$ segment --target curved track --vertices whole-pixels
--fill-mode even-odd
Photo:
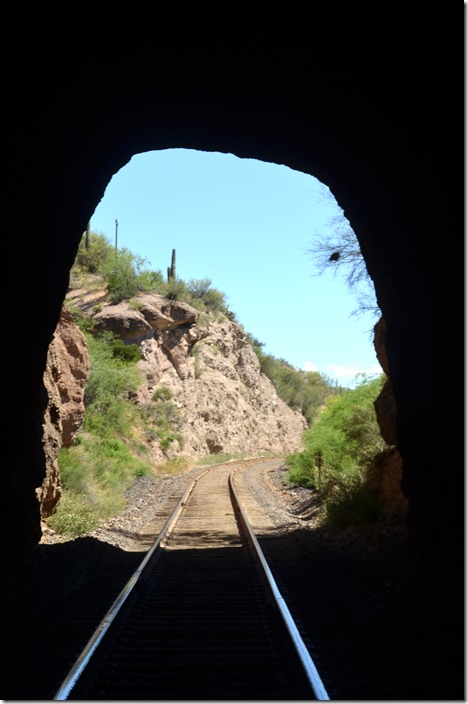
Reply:
[[[320,678],[275,582],[247,518],[252,506],[240,506],[234,476],[257,461],[262,468],[268,460],[250,461],[217,466],[200,474],[185,493],[151,549],[107,614],[56,694],[54,700],[201,700],[329,699]],[[248,493],[241,490],[242,502],[248,504]]]

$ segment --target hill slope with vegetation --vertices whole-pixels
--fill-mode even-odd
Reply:
[[[136,476],[157,471],[166,473],[181,470],[195,462],[219,461],[225,457],[263,453],[285,454],[300,447],[302,432],[330,394],[336,394],[339,390],[318,373],[298,371],[284,361],[262,353],[262,344],[246,332],[226,303],[226,295],[213,288],[209,279],[184,281],[177,278],[175,250],[165,279],[161,272],[148,269],[145,260],[125,249],[116,250],[105,236],[97,233],[87,233],[80,245],[70,276],[70,289],[65,304],[85,336],[90,356],[90,369],[85,391],[85,414],[82,426],[72,446],[61,450],[58,460],[62,486],[62,498],[55,513],[47,520],[52,527],[75,535],[92,529],[97,523],[120,509],[125,492]]]
[[[171,300],[176,300],[190,304],[202,313],[209,314],[217,314],[240,324],[235,313],[228,307],[226,294],[214,288],[209,278],[184,281],[176,277],[176,252],[172,249],[171,264],[167,269],[167,279],[159,269],[155,271],[148,268],[146,260],[124,248],[116,251],[106,236],[100,233],[89,232],[81,241],[71,276],[75,281],[75,286],[89,281],[89,274],[98,274],[104,283],[111,302],[118,303],[124,300],[130,300],[140,293],[156,293],[164,296]],[[248,332],[246,334],[261,364],[261,371],[271,380],[280,398],[294,410],[301,412],[310,424],[315,417],[329,394],[339,394],[342,389],[334,380],[318,372],[298,370],[285,360],[263,352],[264,343]],[[78,316],[78,321],[81,326],[86,326],[87,322]]]
[[[263,353],[263,343],[245,331],[227,305],[225,294],[212,287],[210,279],[183,281],[177,277],[175,249],[166,275],[148,268],[145,260],[126,249],[116,250],[103,234],[88,232],[82,239],[70,277],[70,289],[66,305],[85,336],[90,358],[90,371],[85,390],[85,419],[72,447],[62,449],[58,457],[62,486],[62,500],[48,524],[60,531],[76,535],[90,530],[104,519],[121,509],[126,491],[136,477],[157,471],[165,473],[182,470],[194,462],[209,462],[243,454],[274,453],[287,457],[287,481],[309,488],[320,503],[322,519],[336,525],[378,519],[379,507],[365,485],[368,462],[386,447],[378,428],[373,403],[385,382],[385,376],[363,381],[355,390],[344,389],[322,374],[297,370],[285,360]]]
[[[316,496],[320,507],[322,521],[332,528],[343,528],[365,522],[376,522],[381,516],[382,510],[375,492],[367,485],[368,471],[374,461],[387,447],[381,435],[374,404],[386,382],[386,375],[382,374],[376,378],[368,379],[364,377],[355,390],[346,390],[339,396],[329,397],[319,417],[303,434],[303,451],[289,455],[286,461],[288,468],[287,479],[294,483],[310,488]]]

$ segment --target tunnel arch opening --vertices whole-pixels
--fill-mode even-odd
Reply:
[[[344,189],[342,184],[348,180],[340,172],[340,179],[336,179],[337,159],[341,166],[351,166],[344,155],[338,155],[327,140],[319,145],[313,144],[314,155],[304,154],[300,148],[289,145],[290,135],[286,139],[286,145],[281,141],[273,146],[270,138],[266,146],[264,138],[260,138],[256,118],[252,130],[249,124],[233,127],[230,117],[223,126],[204,125],[200,130],[200,119],[193,125],[188,118],[178,125],[176,132],[186,132],[187,137],[174,136],[174,125],[165,125],[159,130],[145,126],[147,115],[143,105],[134,125],[136,111],[132,109],[132,123],[121,123],[119,135],[113,135],[112,143],[106,139],[98,149],[92,138],[88,147],[94,146],[97,150],[96,158],[85,160],[80,159],[78,164],[86,174],[86,186],[81,180],[84,174],[78,169],[78,188],[73,198],[75,205],[71,205],[69,197],[65,200],[71,221],[76,220],[73,229],[76,234],[68,260],[70,267],[85,222],[89,220],[113,175],[126,165],[135,153],[171,148],[187,148],[210,152],[231,153],[241,158],[254,158],[267,163],[282,164],[294,170],[317,178],[316,174],[330,176],[326,182],[322,176],[319,181],[333,184],[334,193],[343,195],[344,211],[352,223],[360,241],[362,252],[370,273],[374,274],[375,254],[383,246],[387,254],[390,239],[382,235],[380,212],[378,236],[368,239],[369,216],[376,216],[375,185],[374,180],[366,181],[370,191],[369,206],[359,210],[358,218],[354,217],[356,210],[349,196],[350,181]],[[380,307],[385,315],[385,310],[392,311],[392,300],[399,286],[386,275],[383,287],[379,277],[374,277]],[[62,297],[65,295],[65,276],[69,273],[63,270]],[[102,163],[102,168],[95,169],[96,163]],[[231,136],[241,133],[241,140]],[[142,115],[146,116],[142,129]],[[391,366],[392,347],[389,352]],[[78,225],[76,217],[81,212]],[[64,248],[62,231],[60,237]],[[405,493],[409,484],[406,480]],[[398,385],[394,390],[398,395]]]
[[[115,225],[115,249],[151,255],[154,262],[168,261],[172,245],[177,246],[180,281],[203,279],[207,273],[216,272],[216,290],[229,291],[237,281],[237,295],[247,288],[245,297],[239,296],[241,315],[236,304],[228,311],[247,333],[257,336],[258,322],[267,330],[277,326],[280,332],[265,353],[297,370],[320,372],[312,360],[317,347],[334,334],[334,343],[328,343],[329,355],[342,352],[342,338],[347,338],[346,353],[351,354],[353,345],[363,361],[361,367],[339,364],[323,368],[321,382],[324,387],[353,387],[358,381],[357,374],[373,375],[381,374],[371,333],[376,320],[368,317],[353,337],[354,319],[350,318],[352,294],[344,283],[339,286],[335,277],[329,281],[329,293],[320,292],[320,283],[313,292],[312,264],[305,254],[315,230],[327,228],[340,212],[338,205],[318,180],[283,167],[252,160],[241,160],[231,155],[180,150],[137,154],[111,180],[89,223],[90,229],[109,236],[109,225]],[[177,427],[164,433],[157,427],[149,431],[164,444],[177,439],[163,453],[170,449],[169,459],[177,447],[182,460],[187,454],[187,442],[197,458],[206,440],[206,453],[241,452],[254,449],[249,425],[247,445],[241,448],[242,436],[237,437],[237,447],[225,437],[225,430],[214,427],[200,429],[192,418],[193,433],[185,439]],[[148,412],[151,395],[160,384],[172,386],[170,377],[154,382],[156,371],[149,371],[149,362],[144,372],[151,375],[152,383],[139,400]],[[101,315],[103,296],[96,294],[78,306],[89,314],[96,310]],[[133,333],[135,340],[126,328],[133,323],[128,320],[120,325],[119,332],[127,342],[141,344],[141,330]],[[181,365],[187,374],[186,364],[175,360],[181,353],[167,350],[163,341],[162,348],[179,375]],[[274,344],[285,343],[284,336],[294,339],[289,351],[278,351]],[[330,308],[323,311],[326,296],[345,299],[345,305],[331,302]],[[296,446],[285,444],[285,451],[299,450],[301,445],[299,434],[295,430]],[[245,315],[256,309],[255,323],[244,326]],[[206,409],[204,420],[214,422],[210,415],[222,417],[222,412]],[[69,292],[72,308],[80,300],[74,292]],[[201,415],[188,405],[186,411],[190,417]],[[280,451],[281,442],[271,437],[272,447]],[[188,218],[180,219],[180,210],[188,208]],[[110,329],[119,324],[115,318],[107,321]],[[197,178],[206,183],[207,188],[197,188]],[[300,334],[307,339],[298,352]],[[313,317],[314,307],[321,311],[316,321]],[[197,357],[195,373],[200,373],[200,361]],[[227,289],[223,281],[233,273]],[[336,369],[347,376],[336,379]],[[333,362],[331,357],[322,354],[322,360]],[[269,447],[263,445],[259,449],[266,452]],[[341,325],[337,323],[336,315],[341,316]],[[216,361],[207,357],[206,364]]]
[[[446,343],[457,335],[440,302],[453,310],[463,298],[459,260],[454,260],[449,247],[435,250],[426,244],[443,233],[460,245],[461,220],[456,209],[459,186],[449,160],[456,150],[447,147],[447,139],[456,139],[452,129],[443,130],[425,108],[436,66],[420,26],[389,22],[375,37],[361,36],[353,14],[351,35],[348,20],[324,22],[311,45],[309,32],[293,26],[291,36],[275,21],[261,32],[255,23],[239,32],[237,25],[225,27],[222,36],[211,22],[195,37],[187,24],[165,35],[162,27],[134,32],[135,27],[118,27],[99,44],[89,34],[55,43],[53,52],[35,52],[26,95],[18,101],[22,88],[9,84],[13,98],[7,126],[10,172],[6,216],[12,230],[22,236],[6,243],[8,253],[30,290],[41,291],[41,300],[29,301],[31,326],[27,335],[14,308],[6,314],[20,351],[4,381],[5,397],[12,399],[5,411],[7,485],[12,487],[5,519],[5,547],[38,541],[38,516],[33,493],[43,474],[37,419],[45,405],[41,381],[48,345],[56,325],[77,243],[110,178],[136,153],[172,147],[219,151],[286,165],[328,184],[355,230],[387,324],[388,361],[398,407],[398,437],[404,459],[404,490],[410,501],[410,526],[417,550],[435,560],[459,559],[463,541],[463,448],[463,410],[455,386],[449,390],[452,407],[458,409],[453,422],[433,409],[433,395],[425,380],[441,363],[452,366]],[[421,43],[429,70],[414,64],[414,37]],[[419,330],[431,337],[421,363]],[[444,446],[430,447],[427,437],[447,437]],[[29,357],[28,335],[35,337],[37,356]],[[439,483],[440,466],[448,467],[450,481]],[[21,428],[29,427],[30,447],[24,447]],[[463,344],[455,345],[461,369]],[[400,53],[395,57],[395,35],[400,38]],[[63,58],[59,73],[53,71],[59,55]],[[30,399],[27,412],[20,399]],[[28,241],[27,257],[20,245]],[[11,299],[5,282],[5,300]]]
[[[41,447],[41,421],[46,401],[42,381],[48,346],[58,321],[78,240],[111,177],[137,153],[171,147],[221,151],[289,166],[327,182],[357,234],[386,320],[389,370],[398,406],[398,442],[404,459],[403,488],[408,498],[412,564],[420,558],[435,566],[447,596],[436,605],[451,612],[450,627],[442,629],[442,641],[453,646],[452,635],[463,620],[465,410],[461,379],[465,367],[464,314],[464,185],[456,161],[463,158],[455,125],[457,110],[453,78],[456,64],[456,12],[429,9],[411,14],[397,4],[385,9],[385,21],[366,7],[328,5],[320,6],[304,23],[295,12],[260,17],[202,15],[198,7],[174,18],[151,21],[130,9],[101,16],[79,13],[57,32],[57,22],[43,22],[28,35],[25,20],[8,25],[17,37],[18,53],[4,43],[3,167],[5,176],[2,197],[4,275],[0,279],[0,303],[4,332],[0,417],[2,457],[2,553],[15,560],[40,540],[40,520],[35,491],[43,479],[44,463]],[[16,683],[24,678],[22,654],[13,668]],[[441,689],[439,663],[431,671]],[[51,632],[44,605],[44,632]],[[444,40],[444,52],[433,50]],[[421,665],[427,685],[427,664]],[[42,633],[38,649],[45,650]],[[30,636],[30,622],[23,631]]]

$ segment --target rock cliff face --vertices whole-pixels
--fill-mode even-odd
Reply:
[[[97,330],[110,330],[127,343],[140,345],[141,360],[138,364],[143,382],[134,401],[145,406],[162,394],[169,398],[176,413],[176,438],[163,450],[157,437],[151,442],[152,462],[157,463],[178,455],[196,458],[209,454],[270,451],[282,454],[300,449],[302,433],[307,423],[301,414],[293,411],[279,398],[273,385],[261,371],[258,359],[241,326],[223,317],[201,313],[190,305],[153,294],[143,294],[112,306],[101,299],[97,309],[90,304],[98,295],[76,290],[69,293],[68,300],[93,317]]]
[[[367,484],[376,494],[387,518],[405,519],[408,503],[403,493],[402,486],[402,458],[397,447],[396,424],[397,408],[390,378],[388,378],[374,404],[378,424],[382,437],[389,446],[381,453],[377,455],[368,471]],[[388,375],[389,373],[385,341],[386,327],[384,319],[380,318],[374,328],[374,342],[377,358],[384,372]]]
[[[43,446],[46,462],[46,476],[37,494],[41,507],[42,518],[52,514],[60,498],[60,477],[57,459],[60,449],[71,445],[84,417],[84,391],[89,369],[89,356],[85,338],[74,322],[69,311],[63,307],[59,321],[48,351],[47,364],[44,376],[44,384],[49,398],[43,421]]]

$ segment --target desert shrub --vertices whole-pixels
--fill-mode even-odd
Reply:
[[[165,452],[168,450],[174,441],[178,442],[181,449],[183,448],[183,438],[179,431],[182,422],[182,418],[176,405],[170,399],[161,398],[151,403],[145,405],[142,410],[147,425],[146,435],[148,439],[158,439],[161,449]],[[165,397],[170,390],[166,387],[161,387],[162,391],[162,396]],[[157,396],[159,392],[154,392]]]
[[[78,249],[75,259],[74,266],[90,273],[99,273],[109,258],[113,256],[115,249],[107,237],[103,234],[94,232],[90,232],[89,237],[89,248],[86,248],[86,239],[84,235],[81,240]]]
[[[352,525],[358,525],[379,520],[381,513],[377,498],[365,485],[364,480],[366,468],[371,459],[385,448],[385,443],[381,437],[375,414],[374,403],[386,379],[383,374],[374,379],[364,378],[355,390],[348,390],[337,396],[329,397],[325,409],[318,419],[303,435],[304,451],[287,456],[286,463],[289,468],[286,476],[287,480],[310,488],[318,492],[322,499],[322,507],[320,513],[321,523],[334,530],[340,530]],[[317,460],[319,456],[321,460],[319,468]]]
[[[225,312],[226,317],[232,322],[237,323],[239,323],[239,321],[236,313],[230,309],[227,309]]]
[[[214,288],[210,288],[203,297],[203,301],[205,305],[207,311],[212,312],[220,312],[227,315],[229,311],[227,305],[226,301],[226,297],[224,293]]]
[[[288,479],[305,486],[320,488],[328,481],[334,481],[359,475],[371,458],[383,450],[386,445],[381,436],[375,413],[374,403],[385,381],[385,374],[370,380],[366,379],[353,390],[346,390],[340,395],[329,397],[325,407],[319,418],[303,435],[304,452],[294,453],[287,458],[287,464],[289,468]],[[320,475],[316,460],[317,456],[321,457]]]
[[[210,289],[212,282],[208,277],[203,279],[190,279],[187,283],[187,287],[188,291],[193,298],[203,300],[206,295]]]
[[[142,302],[136,299],[131,299],[129,302],[129,306],[131,309],[139,311],[142,307],[143,306]]]
[[[76,536],[94,529],[100,522],[122,510],[124,503],[124,494],[136,477],[151,474],[152,469],[139,455],[144,455],[140,436],[144,427],[144,420],[138,407],[129,400],[129,394],[139,386],[140,378],[135,362],[140,357],[138,346],[124,344],[109,332],[95,338],[87,332],[86,337],[90,355],[90,373],[85,389],[85,414],[82,428],[71,447],[60,451],[58,458],[63,494],[54,515],[47,519],[52,528],[66,535]]]
[[[161,449],[166,452],[173,442],[177,440],[183,446],[182,437],[178,431],[181,421],[181,417],[179,411],[173,402],[169,400],[163,401],[162,400],[155,403],[154,414],[154,422],[159,440]]]
[[[61,534],[71,537],[76,537],[90,532],[96,528],[100,522],[109,517],[114,509],[105,509],[103,504],[98,507],[90,502],[88,498],[85,494],[77,494],[64,489],[57,512],[47,519],[47,524],[54,530]]]
[[[212,281],[208,278],[198,280],[192,279],[187,282],[187,290],[191,298],[191,303],[195,306],[206,312],[220,312],[224,314],[227,312],[226,294],[212,287]]]
[[[163,385],[155,390],[152,397],[152,401],[166,401],[172,399],[172,393],[170,389],[167,385]]]
[[[374,523],[382,518],[382,510],[376,495],[367,488],[363,482],[363,475],[358,474],[350,478],[341,480],[330,485],[323,501],[320,513],[321,522],[333,531],[344,530],[350,526],[359,526],[367,523]]]
[[[55,514],[47,519],[47,523],[55,530],[63,534],[75,537],[93,530],[104,520],[122,510],[124,506],[124,494],[136,477],[151,474],[151,468],[132,454],[125,442],[115,439],[101,439],[94,435],[88,434],[79,438],[72,447],[60,451],[58,460],[63,490],[63,494]]]
[[[139,345],[135,344],[126,344],[118,338],[115,338],[111,343],[112,354],[113,358],[128,364],[132,364],[139,361],[141,357]]]
[[[137,360],[135,346],[129,345],[130,350],[124,350],[124,345],[111,333],[106,333],[96,338],[88,334],[87,341],[90,357],[90,370],[88,380],[85,389],[85,404],[87,408],[87,415],[95,411],[104,412],[116,402],[127,399],[128,393],[136,390],[140,382],[138,370],[133,362]],[[138,349],[138,358],[140,357]]]
[[[177,424],[181,421],[180,413],[176,405],[170,400],[161,400],[154,403],[154,415],[155,423],[162,426],[165,425]]]
[[[117,303],[123,300],[130,300],[140,291],[152,292],[162,290],[164,286],[163,278],[160,271],[152,271],[145,267],[147,260],[125,248],[115,251],[104,260],[99,269],[107,285],[107,289],[113,303]]]
[[[93,333],[96,328],[96,322],[93,318],[89,316],[84,314],[81,309],[76,306],[67,303],[67,308],[71,314],[75,323],[83,333]]]
[[[315,489],[319,487],[319,480],[314,470],[315,466],[313,453],[306,451],[294,453],[288,456],[287,460],[286,460],[289,467],[286,477],[287,481],[308,488]]]
[[[139,258],[128,250],[124,248],[117,251],[102,264],[100,271],[105,279],[112,303],[117,303],[123,300],[130,299],[138,292],[138,274]]]
[[[167,282],[163,283],[161,287],[161,295],[164,295],[168,300],[175,301],[190,302],[191,299],[190,294],[184,281],[177,279],[172,278]]]
[[[62,485],[72,492],[77,494],[86,492],[90,483],[90,474],[88,465],[83,462],[83,451],[81,447],[81,438],[79,438],[71,448],[62,448],[59,453],[58,460]]]
[[[164,279],[162,273],[159,271],[152,271],[144,268],[137,273],[137,286],[139,291],[152,292],[161,292],[164,285]]]

